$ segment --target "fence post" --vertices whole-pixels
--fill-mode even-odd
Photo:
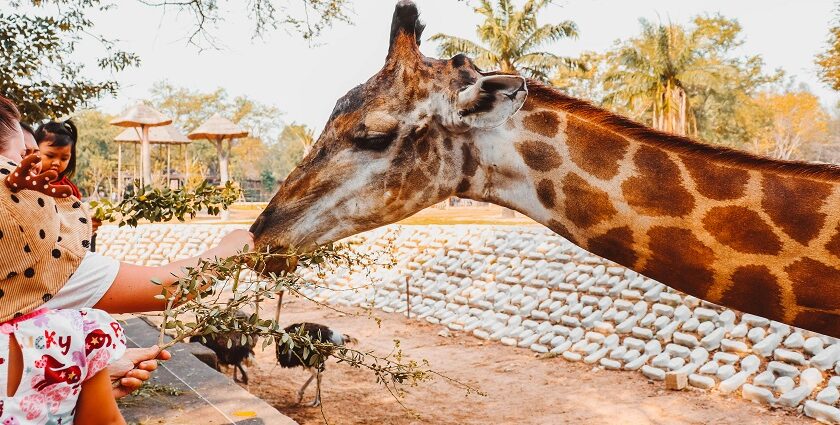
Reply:
[[[406,300],[407,306],[406,315],[410,320],[410,309],[411,305],[410,296],[410,288],[409,277],[407,276],[405,277],[406,293]]]

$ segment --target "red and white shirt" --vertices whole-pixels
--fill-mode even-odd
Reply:
[[[0,425],[49,424],[73,424],[76,404],[83,383],[123,355],[126,345],[122,328],[116,320],[103,311],[94,309],[64,310],[43,309],[0,324]],[[6,395],[10,341],[12,333],[22,350],[23,368],[21,383],[12,398]]]

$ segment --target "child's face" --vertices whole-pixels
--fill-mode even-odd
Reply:
[[[67,167],[72,153],[70,145],[58,147],[53,145],[53,142],[49,141],[40,143],[41,171],[54,170],[58,173],[62,173]]]

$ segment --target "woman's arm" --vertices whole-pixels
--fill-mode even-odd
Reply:
[[[76,406],[76,411],[74,419],[74,423],[78,425],[84,425],[88,424],[95,425],[122,425],[126,424],[113,396],[111,385],[107,369],[100,371],[92,378],[86,381],[82,384],[81,391]]]
[[[160,311],[164,309],[166,304],[165,300],[156,299],[155,296],[161,294],[162,286],[166,288],[170,287],[183,275],[182,269],[188,267],[195,267],[202,259],[225,258],[235,255],[241,251],[246,245],[253,248],[254,244],[252,234],[245,230],[234,230],[225,236],[217,246],[195,257],[174,262],[158,267],[141,266],[125,263],[121,263],[115,280],[99,302],[93,307],[113,314],[142,312],[151,311]],[[152,280],[158,281],[162,285],[154,284]]]

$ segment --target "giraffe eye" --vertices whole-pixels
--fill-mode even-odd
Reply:
[[[374,133],[366,136],[358,137],[353,139],[354,144],[360,149],[380,152],[385,150],[393,141],[395,139],[396,133],[386,134]]]

